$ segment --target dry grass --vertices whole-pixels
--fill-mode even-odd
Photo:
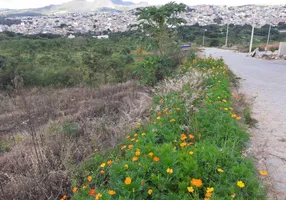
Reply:
[[[144,120],[146,118],[152,99],[148,88],[137,87],[135,82],[128,82],[123,84],[101,87],[100,89],[84,88],[58,89],[37,88],[24,90],[21,95],[11,94],[10,97],[4,93],[0,94],[0,134],[1,140],[0,147],[0,199],[57,199],[61,196],[71,191],[71,182],[70,177],[77,165],[90,156],[96,151],[116,146],[122,139],[129,130],[135,126],[136,122]]]

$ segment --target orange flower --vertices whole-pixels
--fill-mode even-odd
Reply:
[[[176,121],[174,120],[176,119],[171,119],[170,121],[171,123]]]
[[[126,177],[125,181],[123,182],[127,185],[130,185],[132,181],[133,180],[129,177]]]
[[[77,187],[73,187],[73,191],[72,189],[73,193],[77,192],[78,188]]]
[[[100,174],[104,174],[105,172],[106,171],[102,170],[101,169]]]
[[[128,149],[130,149],[134,146],[131,144],[129,146],[128,144]]]
[[[159,158],[155,156],[153,159],[153,161],[158,162],[159,162],[160,159]]]
[[[202,185],[202,180],[200,179],[194,179],[194,178],[190,181],[191,185],[198,187],[201,187]]]
[[[178,111],[182,110],[180,108],[176,108],[177,112]]]
[[[114,195],[116,194],[116,191],[112,190],[108,190],[109,195],[113,196]]]
[[[137,158],[136,156],[132,158],[133,163],[134,162],[138,160],[138,156]]]
[[[92,176],[88,176],[87,178],[88,182],[91,182],[92,180]]]
[[[204,195],[209,198],[212,196],[212,193],[209,193],[209,192]]]
[[[194,135],[190,134],[189,137],[190,139],[194,139],[196,137]]]
[[[66,200],[67,198],[67,196],[65,195],[60,199],[62,200]]]
[[[237,120],[241,120],[241,117],[239,116],[236,117]]]
[[[180,144],[181,147],[185,147],[187,145],[186,142],[184,142]]]
[[[112,160],[110,160],[106,163],[110,166],[112,164]]]
[[[161,115],[162,115],[162,112],[160,111],[156,114]]]
[[[95,189],[91,189],[89,192],[90,195],[95,195],[96,193]]]
[[[181,134],[180,140],[181,139],[183,141],[187,139],[187,136],[185,134]]]
[[[129,139],[130,137],[131,136],[126,136],[126,139]]]

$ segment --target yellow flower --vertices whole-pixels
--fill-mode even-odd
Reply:
[[[241,117],[239,116],[236,117],[237,120],[241,120]]]
[[[129,167],[127,163],[126,165],[125,163],[124,168],[128,169]]]
[[[219,96],[216,98],[220,99],[222,97]]]
[[[208,193],[212,193],[214,190],[214,188],[212,186],[211,188],[207,188],[206,192]]]
[[[268,172],[266,171],[260,170],[259,173],[263,176],[267,176],[268,174]]]
[[[161,119],[159,115],[157,118],[157,120],[160,120]]]
[[[245,185],[242,181],[238,181],[237,184],[237,186],[241,188],[245,187]]]
[[[108,190],[108,194],[112,196],[116,194],[116,191],[112,190]]]
[[[137,137],[139,135],[136,133],[135,132],[134,137]]]
[[[146,134],[147,133],[142,133],[142,136],[145,136]]]
[[[96,196],[95,200],[100,200],[98,199],[102,197],[102,196],[101,192],[100,194],[99,192]]]
[[[221,100],[225,103],[227,102],[225,99]]]
[[[167,171],[167,173],[172,174],[173,173],[173,169],[169,168],[165,171]]]
[[[112,163],[112,160],[110,160],[106,163],[109,165],[113,164]]]
[[[151,157],[154,155],[151,151],[148,155]]]
[[[193,187],[187,187],[188,192],[193,193],[194,191]]]
[[[235,193],[231,195],[231,198],[235,198],[236,197],[236,193]]]
[[[128,146],[125,145],[121,147],[121,150],[123,150]]]
[[[191,185],[198,187],[200,187],[204,184],[202,184],[202,180],[200,179],[194,179],[194,178],[190,181]]]
[[[132,158],[133,163],[134,162],[138,160],[138,156],[137,158],[136,156]]]
[[[178,111],[182,110],[180,108],[176,108],[177,112]]]
[[[192,155],[195,153],[192,151],[190,151],[189,154]]]
[[[153,191],[152,189],[149,189],[148,192],[149,195],[151,195]]]
[[[186,142],[184,142],[180,144],[181,147],[185,147],[187,145]]]
[[[88,176],[87,178],[88,182],[91,182],[92,180],[92,176]]]
[[[171,119],[170,121],[171,123],[176,121],[174,120],[176,119]]]
[[[238,116],[235,114],[230,115],[233,117],[231,118],[236,118]]]
[[[104,168],[106,165],[106,163],[103,163],[99,166],[102,168]]]
[[[139,156],[141,153],[139,149],[137,149],[135,153],[136,156]]]
[[[225,172],[224,171],[223,169],[219,168],[216,170],[221,173]]]
[[[77,192],[78,188],[77,187],[73,187],[73,191],[72,189],[73,193]]]
[[[224,108],[224,110],[228,111],[229,109],[228,108]]]
[[[130,185],[132,181],[133,180],[129,177],[126,177],[125,181],[123,182],[127,185]]]
[[[83,188],[81,189],[86,189],[88,187],[85,185],[81,187]]]

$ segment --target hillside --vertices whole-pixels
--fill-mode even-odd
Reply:
[[[39,8],[31,9],[26,9],[14,10],[12,9],[8,11],[6,9],[4,10],[0,10],[0,15],[21,14],[19,13],[33,12],[41,14],[51,14],[60,13],[87,12],[92,12],[106,10],[114,11],[118,10],[119,11],[130,10],[139,7],[144,7],[149,5],[145,2],[142,2],[138,4],[133,3],[131,2],[119,0],[96,0],[92,1],[82,0],[73,0],[68,2],[56,5],[51,5]]]

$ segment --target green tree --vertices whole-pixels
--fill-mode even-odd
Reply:
[[[143,8],[138,8],[136,14],[140,23],[137,26],[139,31],[143,32],[145,36],[148,36],[154,40],[155,48],[159,53],[160,56],[164,56],[168,54],[176,44],[177,36],[176,31],[177,27],[187,22],[182,18],[178,17],[178,14],[186,10],[186,5],[181,3],[179,4],[172,2],[164,5],[160,7],[155,7],[155,6]]]
[[[105,85],[108,81],[108,72],[111,70],[112,66],[112,60],[111,58],[113,54],[112,49],[108,46],[102,43],[97,46],[97,48],[90,52],[85,53],[83,56],[83,61],[86,66],[92,71],[93,75],[99,75],[99,79],[101,74],[103,75],[103,78]]]

